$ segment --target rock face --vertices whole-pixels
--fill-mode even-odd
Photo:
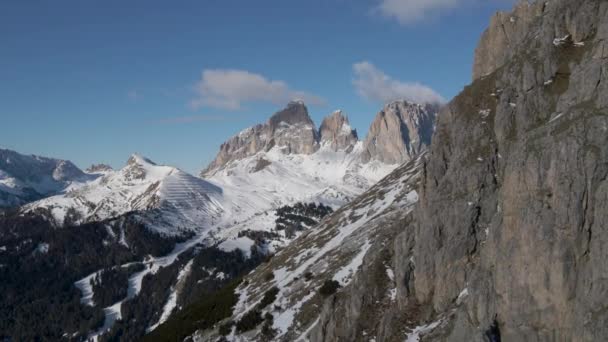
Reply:
[[[364,142],[363,162],[374,159],[391,164],[400,164],[411,160],[427,147],[430,143],[434,128],[435,116],[438,106],[428,105],[424,106],[403,101],[396,101],[385,106],[372,123],[367,137]]]
[[[421,190],[421,200],[416,215],[414,258],[415,262],[413,299],[436,312],[446,312],[465,289],[468,294],[451,320],[454,325],[445,329],[445,339],[479,341],[487,334],[499,334],[505,341],[584,341],[605,340],[608,336],[608,300],[606,296],[608,225],[608,63],[608,2],[596,0],[575,1],[555,0],[518,7],[512,16],[529,22],[523,32],[515,30],[508,40],[516,44],[497,46],[496,56],[503,56],[478,73],[492,73],[476,80],[447,106],[439,118]],[[500,30],[489,29],[481,43],[499,40]],[[400,254],[395,257],[403,260],[408,255]]]
[[[357,132],[350,126],[348,118],[339,110],[334,112],[323,120],[319,130],[320,141],[322,145],[328,145],[335,151],[352,149],[358,141]]]
[[[286,108],[274,114],[266,124],[261,124],[244,130],[221,145],[220,151],[213,162],[202,172],[201,176],[205,177],[230,162],[254,155],[260,151],[269,150],[276,146],[282,148],[285,154],[312,154],[319,148],[317,131],[305,105],[300,101],[291,101]]]
[[[94,164],[89,167],[86,170],[87,173],[105,173],[113,171],[112,167],[106,164]]]
[[[494,71],[501,66],[505,64],[524,40],[531,24],[536,17],[542,14],[545,5],[541,2],[536,2],[532,4],[527,2],[520,2],[511,13],[499,12],[492,17],[488,28],[483,34],[475,51],[473,70],[473,80],[477,79]]]

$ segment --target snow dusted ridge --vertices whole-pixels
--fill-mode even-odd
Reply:
[[[269,312],[273,317],[273,328],[277,333],[273,340],[282,341],[308,340],[308,334],[313,332],[319,319],[319,309],[322,305],[323,298],[319,290],[325,280],[334,280],[344,287],[348,287],[356,277],[369,251],[378,248],[377,244],[386,242],[383,236],[386,226],[410,212],[419,198],[416,190],[422,164],[419,159],[399,168],[351,202],[323,220],[320,224],[310,229],[279,252],[268,263],[261,266],[245,278],[243,285],[236,289],[240,298],[234,309],[232,320],[237,321],[251,310],[257,307],[266,292],[275,286],[279,290],[276,300],[262,310],[262,316]],[[260,341],[261,333],[259,329],[239,336],[234,330],[227,338],[232,341]],[[202,341],[212,340],[217,337],[214,331],[203,331],[194,336],[195,340]],[[387,295],[387,301],[395,300]],[[274,276],[269,282],[269,273]]]
[[[96,177],[96,175],[89,175],[84,173],[69,161],[42,157],[33,155],[29,156],[23,155],[13,151],[4,149],[0,149],[0,207],[17,206],[54,194],[63,192],[74,186],[90,181]]]
[[[78,223],[103,220],[116,217],[131,211],[145,212],[158,210],[161,214],[147,220],[149,228],[168,236],[178,235],[186,231],[194,231],[211,226],[222,215],[222,189],[173,167],[158,165],[140,155],[132,155],[125,167],[117,171],[108,171],[93,181],[73,187],[65,193],[43,199],[25,206],[22,210],[26,212],[33,211],[46,210],[57,224],[62,225],[68,218],[73,223]]]

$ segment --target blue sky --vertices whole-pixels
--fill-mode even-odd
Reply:
[[[395,97],[405,97],[420,101],[453,98],[470,80],[474,49],[493,12],[511,8],[510,0],[318,0],[298,1],[280,0],[238,1],[234,0],[180,1],[133,0],[127,1],[33,1],[5,1],[0,4],[0,140],[0,146],[21,152],[70,159],[82,168],[101,161],[121,168],[131,153],[138,152],[160,163],[174,165],[194,173],[211,160],[222,142],[242,129],[265,120],[294,96],[306,100],[312,117],[318,125],[323,117],[335,109],[343,109],[363,139],[374,116],[385,102]]]

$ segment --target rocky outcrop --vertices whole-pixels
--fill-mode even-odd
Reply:
[[[267,123],[254,126],[244,130],[221,145],[219,153],[207,168],[201,172],[201,177],[207,177],[215,171],[232,161],[242,159],[262,151],[267,151],[276,146],[281,148],[285,154],[312,154],[318,149],[318,133],[304,103],[300,101],[292,101],[282,110],[274,114]]]
[[[357,132],[350,126],[348,117],[340,110],[334,112],[323,120],[319,130],[319,133],[321,145],[326,145],[335,151],[343,150],[347,151],[352,148],[358,141]]]
[[[89,167],[86,170],[87,173],[105,173],[113,171],[112,167],[106,164],[94,164]]]
[[[377,115],[372,123],[364,144],[363,161],[376,160],[390,164],[400,164],[413,159],[430,144],[431,139],[434,128],[435,117],[438,107],[434,105],[422,105],[410,103],[406,101],[396,101],[387,105]]]
[[[496,51],[507,58],[503,65],[490,74],[477,80],[447,106],[440,116],[423,182],[420,205],[417,211],[415,258],[415,299],[438,312],[445,312],[465,288],[469,295],[459,308],[453,326],[445,331],[447,340],[480,340],[495,325],[504,341],[605,340],[608,335],[608,301],[605,292],[608,269],[606,265],[608,235],[608,134],[608,60],[605,55],[605,43],[608,39],[608,2],[595,0],[576,1],[556,0],[528,6],[535,15],[524,32],[516,33],[509,40],[522,42],[509,51]],[[517,7],[514,16],[522,11]]]
[[[477,79],[494,71],[506,63],[513,55],[517,49],[523,42],[526,36],[529,31],[529,27],[536,17],[542,15],[545,4],[540,1],[532,3],[521,1],[511,13],[503,12],[497,12],[491,19],[489,27],[485,30],[475,51],[473,70],[473,80]]]

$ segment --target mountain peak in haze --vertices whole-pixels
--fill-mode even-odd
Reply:
[[[0,149],[0,207],[5,206],[17,206],[50,195],[55,194],[67,188],[71,183],[89,180],[92,175],[87,175],[71,162],[66,160],[49,158],[33,155],[24,155],[11,150],[4,149]]]

